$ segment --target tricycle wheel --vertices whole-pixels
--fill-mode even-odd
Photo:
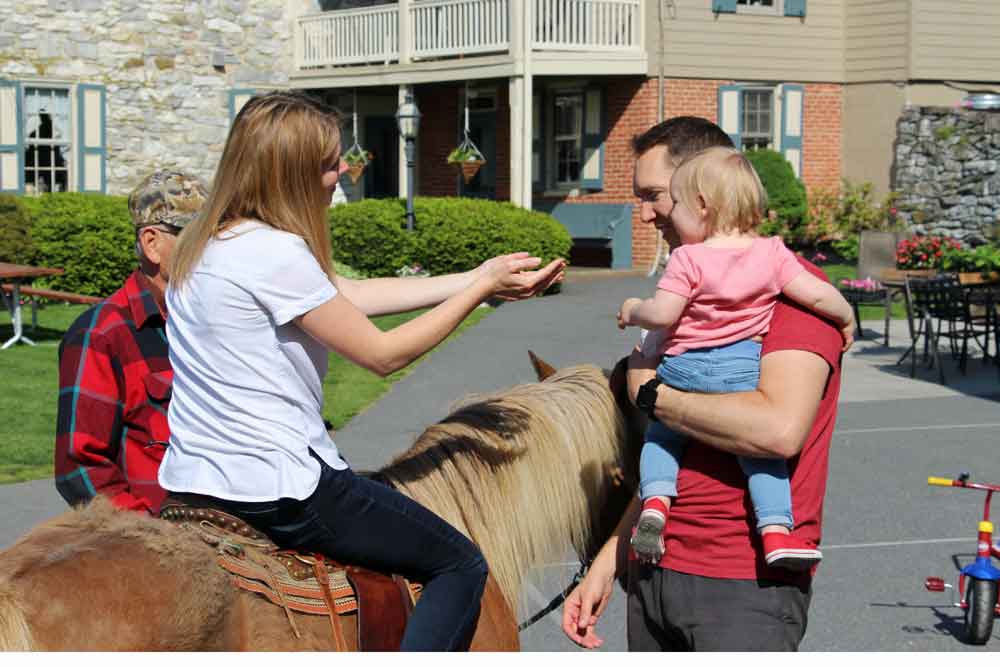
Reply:
[[[998,592],[998,581],[968,577],[967,598],[968,606],[965,613],[965,620],[967,639],[971,644],[982,645],[991,637]]]

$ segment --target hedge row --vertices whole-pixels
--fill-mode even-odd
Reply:
[[[367,200],[331,208],[330,217],[334,259],[368,276],[392,276],[403,267],[418,264],[433,275],[467,270],[496,255],[525,249],[546,261],[568,255],[571,242],[568,232],[552,216],[489,200],[444,198],[416,198],[415,205],[417,223],[412,234],[405,229],[405,206],[401,200]],[[65,274],[38,280],[36,285],[96,296],[107,296],[117,289],[135,267],[134,236],[125,197],[77,193],[51,193],[36,197],[0,196],[0,261],[63,268]]]
[[[120,287],[124,279],[135,269],[134,233],[127,209],[126,197],[79,193],[52,193],[36,197],[2,197],[0,208],[0,260],[62,268],[65,273],[35,281],[35,285],[96,296],[107,296]]]
[[[417,265],[434,275],[467,270],[496,255],[524,250],[542,258],[544,264],[554,258],[567,256],[572,242],[567,230],[550,215],[519,208],[509,203],[478,199],[448,198],[416,198],[414,204],[416,222],[412,233],[406,230],[405,203],[401,200],[371,199],[336,207],[330,210],[331,236],[334,258],[373,276],[393,276],[401,267]]]

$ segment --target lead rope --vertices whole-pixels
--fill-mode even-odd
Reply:
[[[576,573],[568,586],[542,609],[527,620],[518,625],[518,632],[521,632],[543,618],[561,605],[565,599],[582,580],[586,574],[589,567],[589,562],[581,562],[580,568]]]

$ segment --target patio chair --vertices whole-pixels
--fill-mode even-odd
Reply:
[[[857,278],[862,280],[869,277],[878,281],[883,281],[883,272],[887,269],[894,269],[896,265],[896,247],[900,239],[908,237],[906,232],[889,232],[866,230],[860,233]],[[884,310],[884,345],[889,346],[889,328],[892,300],[901,294],[900,290],[887,289],[873,292],[853,291],[844,294],[853,307],[857,322],[859,339],[864,337],[860,319],[860,305],[869,305],[882,306]]]
[[[910,305],[913,324],[911,331],[911,345],[897,363],[901,362],[909,354],[911,358],[911,377],[916,377],[916,346],[923,336],[924,358],[931,367],[937,366],[940,383],[946,383],[939,350],[939,343],[942,338],[948,339],[952,354],[959,359],[959,368],[963,375],[967,372],[968,342],[971,337],[983,349],[985,361],[989,360],[988,346],[994,318],[988,310],[975,311],[968,291],[961,286],[956,276],[947,274],[928,278],[905,277],[906,300]]]

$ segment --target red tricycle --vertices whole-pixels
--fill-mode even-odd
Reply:
[[[998,601],[998,586],[1000,582],[1000,570],[993,565],[991,558],[1000,558],[1000,549],[992,541],[993,525],[989,519],[991,501],[993,493],[1000,490],[1000,486],[970,482],[968,473],[963,473],[956,479],[929,477],[928,484],[932,485],[984,490],[986,494],[982,521],[978,523],[978,539],[976,560],[960,570],[958,585],[959,602],[953,604],[964,610],[967,638],[970,643],[982,645],[990,638],[995,617],[1000,615],[1000,605]],[[928,591],[940,592],[953,587],[940,577],[928,577],[924,584]]]

